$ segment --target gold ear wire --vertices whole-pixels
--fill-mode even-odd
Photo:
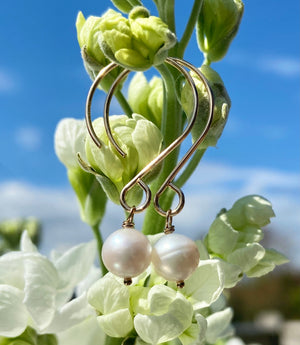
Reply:
[[[159,189],[154,198],[154,205],[158,213],[166,217],[171,217],[179,213],[182,209],[184,205],[184,193],[176,186],[172,182],[185,163],[191,156],[199,145],[204,139],[208,131],[212,121],[213,115],[214,102],[212,92],[203,74],[193,65],[183,60],[176,58],[169,57],[164,61],[180,71],[185,77],[191,87],[194,100],[193,113],[190,121],[181,136],[176,139],[134,177],[129,183],[125,185],[120,194],[120,203],[126,211],[131,212],[133,208],[126,203],[126,193],[137,184],[145,191],[146,195],[144,203],[134,209],[134,213],[139,213],[146,209],[149,205],[151,201],[151,192],[149,187],[142,180],[150,171],[158,165],[176,148],[181,144],[191,131],[195,123],[198,112],[198,94],[195,83],[190,75],[184,68],[185,67],[193,71],[203,82],[208,95],[210,107],[207,122],[203,131],[200,136],[177,165]],[[115,63],[111,63],[101,70],[91,87],[87,97],[86,108],[86,123],[88,131],[95,144],[101,149],[101,142],[94,131],[91,118],[91,102],[95,91],[102,79],[112,70],[119,65]],[[119,154],[125,157],[126,153],[121,149],[113,137],[109,122],[109,107],[114,92],[121,80],[131,72],[125,69],[116,79],[112,85],[107,95],[104,106],[104,124],[108,138]],[[159,204],[159,199],[162,194],[168,187],[174,190],[179,197],[179,203],[175,209],[166,211],[162,210]]]

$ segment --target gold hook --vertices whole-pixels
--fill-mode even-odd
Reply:
[[[155,195],[154,202],[155,207],[158,213],[164,216],[172,216],[178,214],[182,209],[184,205],[184,193],[176,186],[172,182],[182,167],[194,152],[199,144],[202,142],[212,122],[214,105],[212,92],[203,74],[191,64],[183,60],[176,58],[168,57],[165,61],[181,72],[185,77],[191,87],[194,99],[193,114],[189,123],[181,136],[176,139],[153,160],[136,175],[122,190],[120,194],[120,203],[126,211],[131,212],[133,208],[126,203],[126,194],[134,185],[138,184],[146,193],[146,198],[143,204],[134,209],[134,213],[141,212],[147,208],[151,201],[151,190],[142,180],[152,169],[158,165],[176,148],[180,145],[190,132],[195,122],[198,112],[198,93],[194,82],[191,76],[184,68],[184,66],[195,72],[203,82],[207,91],[209,97],[210,109],[208,119],[205,127],[201,135],[171,173]],[[100,71],[89,91],[86,104],[86,122],[88,131],[91,137],[97,146],[101,149],[101,142],[97,136],[93,128],[91,118],[91,104],[92,98],[97,87],[103,78],[118,65],[115,63],[111,63]],[[109,107],[114,91],[120,82],[130,71],[125,69],[117,78],[112,85],[107,95],[104,107],[104,123],[107,135],[110,141],[119,153],[125,158],[126,154],[118,145],[112,135],[109,123]],[[179,203],[175,210],[168,210],[167,212],[161,209],[159,205],[159,198],[168,186],[172,189],[179,195]]]
[[[172,171],[156,193],[154,197],[154,205],[158,213],[163,216],[167,217],[168,215],[172,216],[177,215],[181,211],[184,206],[184,196],[181,190],[172,183],[175,178],[181,169],[186,163],[193,154],[204,139],[208,132],[211,125],[213,119],[214,101],[212,91],[206,79],[202,73],[194,66],[186,61],[180,60],[182,64],[197,74],[204,84],[209,98],[209,102],[210,106],[208,119],[206,124],[201,134],[184,156]],[[179,197],[179,202],[177,206],[174,210],[170,210],[166,211],[162,210],[159,204],[159,199],[168,186],[177,193]],[[194,116],[196,117],[198,113],[198,109],[197,112]]]

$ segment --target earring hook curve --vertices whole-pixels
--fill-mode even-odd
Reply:
[[[135,209],[135,213],[141,212],[148,207],[151,201],[151,189],[141,180],[145,175],[155,167],[172,152],[175,148],[179,146],[188,135],[194,125],[198,112],[198,92],[191,76],[183,67],[188,68],[198,75],[204,84],[208,94],[210,107],[208,119],[204,129],[200,136],[173,170],[157,192],[154,198],[154,205],[158,213],[164,216],[170,215],[171,216],[178,214],[182,209],[184,205],[184,193],[176,186],[172,182],[182,167],[195,151],[198,146],[204,139],[208,131],[212,121],[213,116],[214,102],[212,91],[205,77],[196,67],[184,60],[172,57],[168,57],[165,61],[180,71],[184,75],[192,90],[194,101],[193,113],[190,121],[181,136],[176,139],[134,177],[129,183],[125,185],[120,194],[120,202],[124,209],[129,212],[132,210],[132,206],[129,206],[126,202],[126,194],[134,185],[138,184],[146,193],[146,199],[144,203]],[[111,71],[119,65],[113,62],[101,70],[92,85],[88,94],[86,104],[86,123],[89,134],[96,145],[100,148],[102,145],[93,128],[91,117],[91,103],[94,93],[102,79]],[[121,156],[125,157],[126,153],[118,146],[112,134],[109,122],[109,108],[113,93],[122,79],[130,73],[130,70],[123,70],[113,83],[107,95],[104,106],[104,124],[107,135],[112,144]],[[169,187],[174,190],[179,196],[179,203],[175,210],[167,211],[162,210],[159,204],[160,195]]]

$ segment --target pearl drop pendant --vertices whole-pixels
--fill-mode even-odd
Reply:
[[[152,250],[152,262],[157,273],[165,279],[169,281],[173,281],[177,282],[177,286],[181,288],[184,286],[184,280],[190,276],[198,266],[200,258],[199,251],[194,241],[184,235],[172,233],[164,236],[157,241]]]
[[[104,264],[109,271],[115,275],[124,278],[124,282],[127,286],[131,284],[131,278],[135,277],[144,272],[151,262],[152,252],[152,247],[146,236],[134,228],[129,227],[125,227],[116,231],[109,236],[104,243],[102,249],[102,259]]]

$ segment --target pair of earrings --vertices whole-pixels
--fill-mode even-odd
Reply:
[[[123,223],[122,228],[111,234],[104,243],[102,251],[102,259],[108,270],[117,276],[122,277],[126,285],[130,285],[133,277],[140,275],[152,263],[157,273],[168,281],[175,281],[178,287],[184,287],[184,280],[190,276],[198,265],[200,257],[198,249],[194,242],[186,236],[173,233],[175,229],[172,223],[172,218],[180,212],[184,205],[184,193],[176,186],[172,182],[182,167],[189,159],[206,136],[212,122],[214,104],[212,92],[204,76],[196,67],[181,59],[168,57],[165,61],[177,69],[184,75],[192,90],[194,101],[193,114],[189,123],[181,136],[174,141],[132,179],[122,190],[120,196],[120,202],[123,208],[129,212],[129,216]],[[205,127],[202,133],[171,173],[154,196],[154,205],[157,212],[166,218],[165,235],[157,241],[153,248],[146,236],[134,228],[133,218],[135,213],[144,211],[151,202],[151,191],[142,179],[154,168],[162,162],[189,134],[195,122],[198,112],[198,93],[194,81],[184,67],[194,72],[202,81],[206,89],[209,101],[209,113]],[[91,102],[95,91],[101,80],[113,69],[117,67],[117,63],[111,63],[100,71],[89,92],[86,105],[86,121],[88,132],[97,146],[101,149],[101,143],[93,128],[91,118]],[[124,70],[113,83],[106,97],[104,108],[104,124],[108,138],[121,156],[126,156],[114,139],[111,132],[109,121],[109,107],[113,93],[123,78],[129,74],[130,70]],[[171,188],[179,196],[179,203],[174,210],[163,211],[159,204],[159,198],[167,188]],[[146,199],[143,204],[137,207],[129,206],[126,201],[126,193],[137,184],[146,192]]]
[[[184,280],[191,275],[198,265],[200,257],[198,249],[194,241],[183,235],[179,234],[169,233],[165,230],[166,235],[159,239],[156,243],[153,248],[146,236],[134,228],[134,224],[126,220],[123,225],[123,228],[116,231],[109,236],[103,245],[102,254],[103,261],[108,270],[117,276],[124,278],[124,284],[130,285],[132,281],[131,277],[136,277],[147,269],[151,262],[158,274],[168,281],[173,281],[177,282],[177,286],[184,287]]]

